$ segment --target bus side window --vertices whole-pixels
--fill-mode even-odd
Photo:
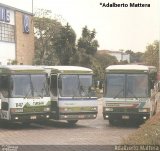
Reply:
[[[50,90],[53,96],[57,96],[57,75],[51,75],[50,88]]]
[[[7,98],[9,94],[9,91],[8,93],[9,89],[9,83],[8,76],[0,76],[0,90],[3,96]]]

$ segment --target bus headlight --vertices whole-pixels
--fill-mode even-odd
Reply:
[[[45,107],[44,110],[45,112],[49,112],[50,110],[50,108],[49,107]]]
[[[23,108],[13,108],[9,111],[11,111],[11,113],[18,113],[23,112]]]
[[[148,112],[148,109],[146,108],[143,108],[139,109],[139,112]]]
[[[92,107],[91,110],[93,111],[97,111],[97,107]]]
[[[113,111],[113,108],[105,108],[105,111]]]

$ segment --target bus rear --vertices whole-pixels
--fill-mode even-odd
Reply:
[[[103,111],[103,115],[104,119],[108,119],[112,125],[114,121],[119,120],[131,120],[135,121],[140,122],[144,121],[150,118],[150,117],[155,111],[155,107],[156,103],[154,97],[151,96],[151,89],[152,83],[150,71],[148,67],[147,66],[137,65],[115,65],[107,67],[106,70],[105,85],[104,92]]]

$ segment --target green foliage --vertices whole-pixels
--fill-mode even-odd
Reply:
[[[158,69],[159,59],[159,41],[154,41],[153,43],[148,45],[146,48],[146,50],[144,54],[144,61],[146,65],[156,66]]]
[[[142,63],[143,62],[143,58],[144,54],[145,53],[139,52],[134,53],[134,52],[130,50],[126,50],[128,51],[125,51],[125,53],[130,54],[130,63]]]
[[[97,48],[99,47],[98,41],[96,40],[95,39],[96,33],[95,29],[92,31],[88,30],[87,26],[85,26],[82,30],[82,37],[78,40],[78,44],[77,45],[79,50],[84,49],[86,54],[93,55],[97,52]]]
[[[99,41],[95,40],[96,35],[96,31],[95,30],[91,31],[86,27],[88,26],[85,26],[82,30],[82,34],[78,41],[77,45],[77,49],[75,50],[73,55],[71,59],[70,60],[70,64],[75,65],[83,66],[86,67],[91,68],[95,65],[92,64],[95,64],[95,58],[94,58],[97,51],[97,49],[99,45],[98,46],[98,42]]]
[[[97,75],[97,79],[103,79],[104,77],[105,72],[105,68],[109,66],[109,65],[118,64],[118,61],[115,57],[108,54],[102,54],[96,53],[95,57],[92,61],[92,69],[93,69],[95,74]]]
[[[53,65],[57,64],[64,65],[69,65],[72,57],[75,54],[76,50],[75,42],[76,40],[76,35],[74,31],[69,25],[68,22],[66,26],[62,26],[62,24],[56,20],[49,17],[51,15],[51,11],[41,9],[37,11],[34,18],[35,34],[35,55],[34,64],[49,65]]]
[[[104,75],[105,68],[109,65],[112,64],[117,64],[117,62],[116,58],[109,55],[101,55],[97,53],[97,50],[99,46],[98,41],[94,38],[96,38],[96,32],[94,28],[91,32],[91,30],[89,30],[86,25],[82,30],[82,34],[78,41],[76,46],[76,35],[74,31],[70,25],[68,23],[64,26],[59,22],[55,19],[51,19],[51,11],[41,9],[36,12],[34,19],[35,35],[35,53],[34,64],[45,65],[74,65],[87,67],[93,69],[97,77],[97,79],[103,79]]]
[[[54,19],[48,18],[48,17],[51,12],[47,10],[39,10],[35,15],[34,19],[35,35],[35,55],[34,64],[42,64],[48,65],[57,64],[59,60],[55,57],[55,50],[53,46],[53,39],[55,39],[58,35],[62,26],[57,20],[52,20]]]
[[[70,60],[73,56],[74,55],[76,50],[75,43],[76,39],[76,35],[74,31],[69,25],[67,22],[67,25],[63,27],[61,27],[59,33],[55,39],[54,38],[52,42],[54,45],[55,52],[58,58],[61,65],[68,65],[70,64]]]

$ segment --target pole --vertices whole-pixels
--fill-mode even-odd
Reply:
[[[32,15],[33,13],[33,0],[32,1]]]

